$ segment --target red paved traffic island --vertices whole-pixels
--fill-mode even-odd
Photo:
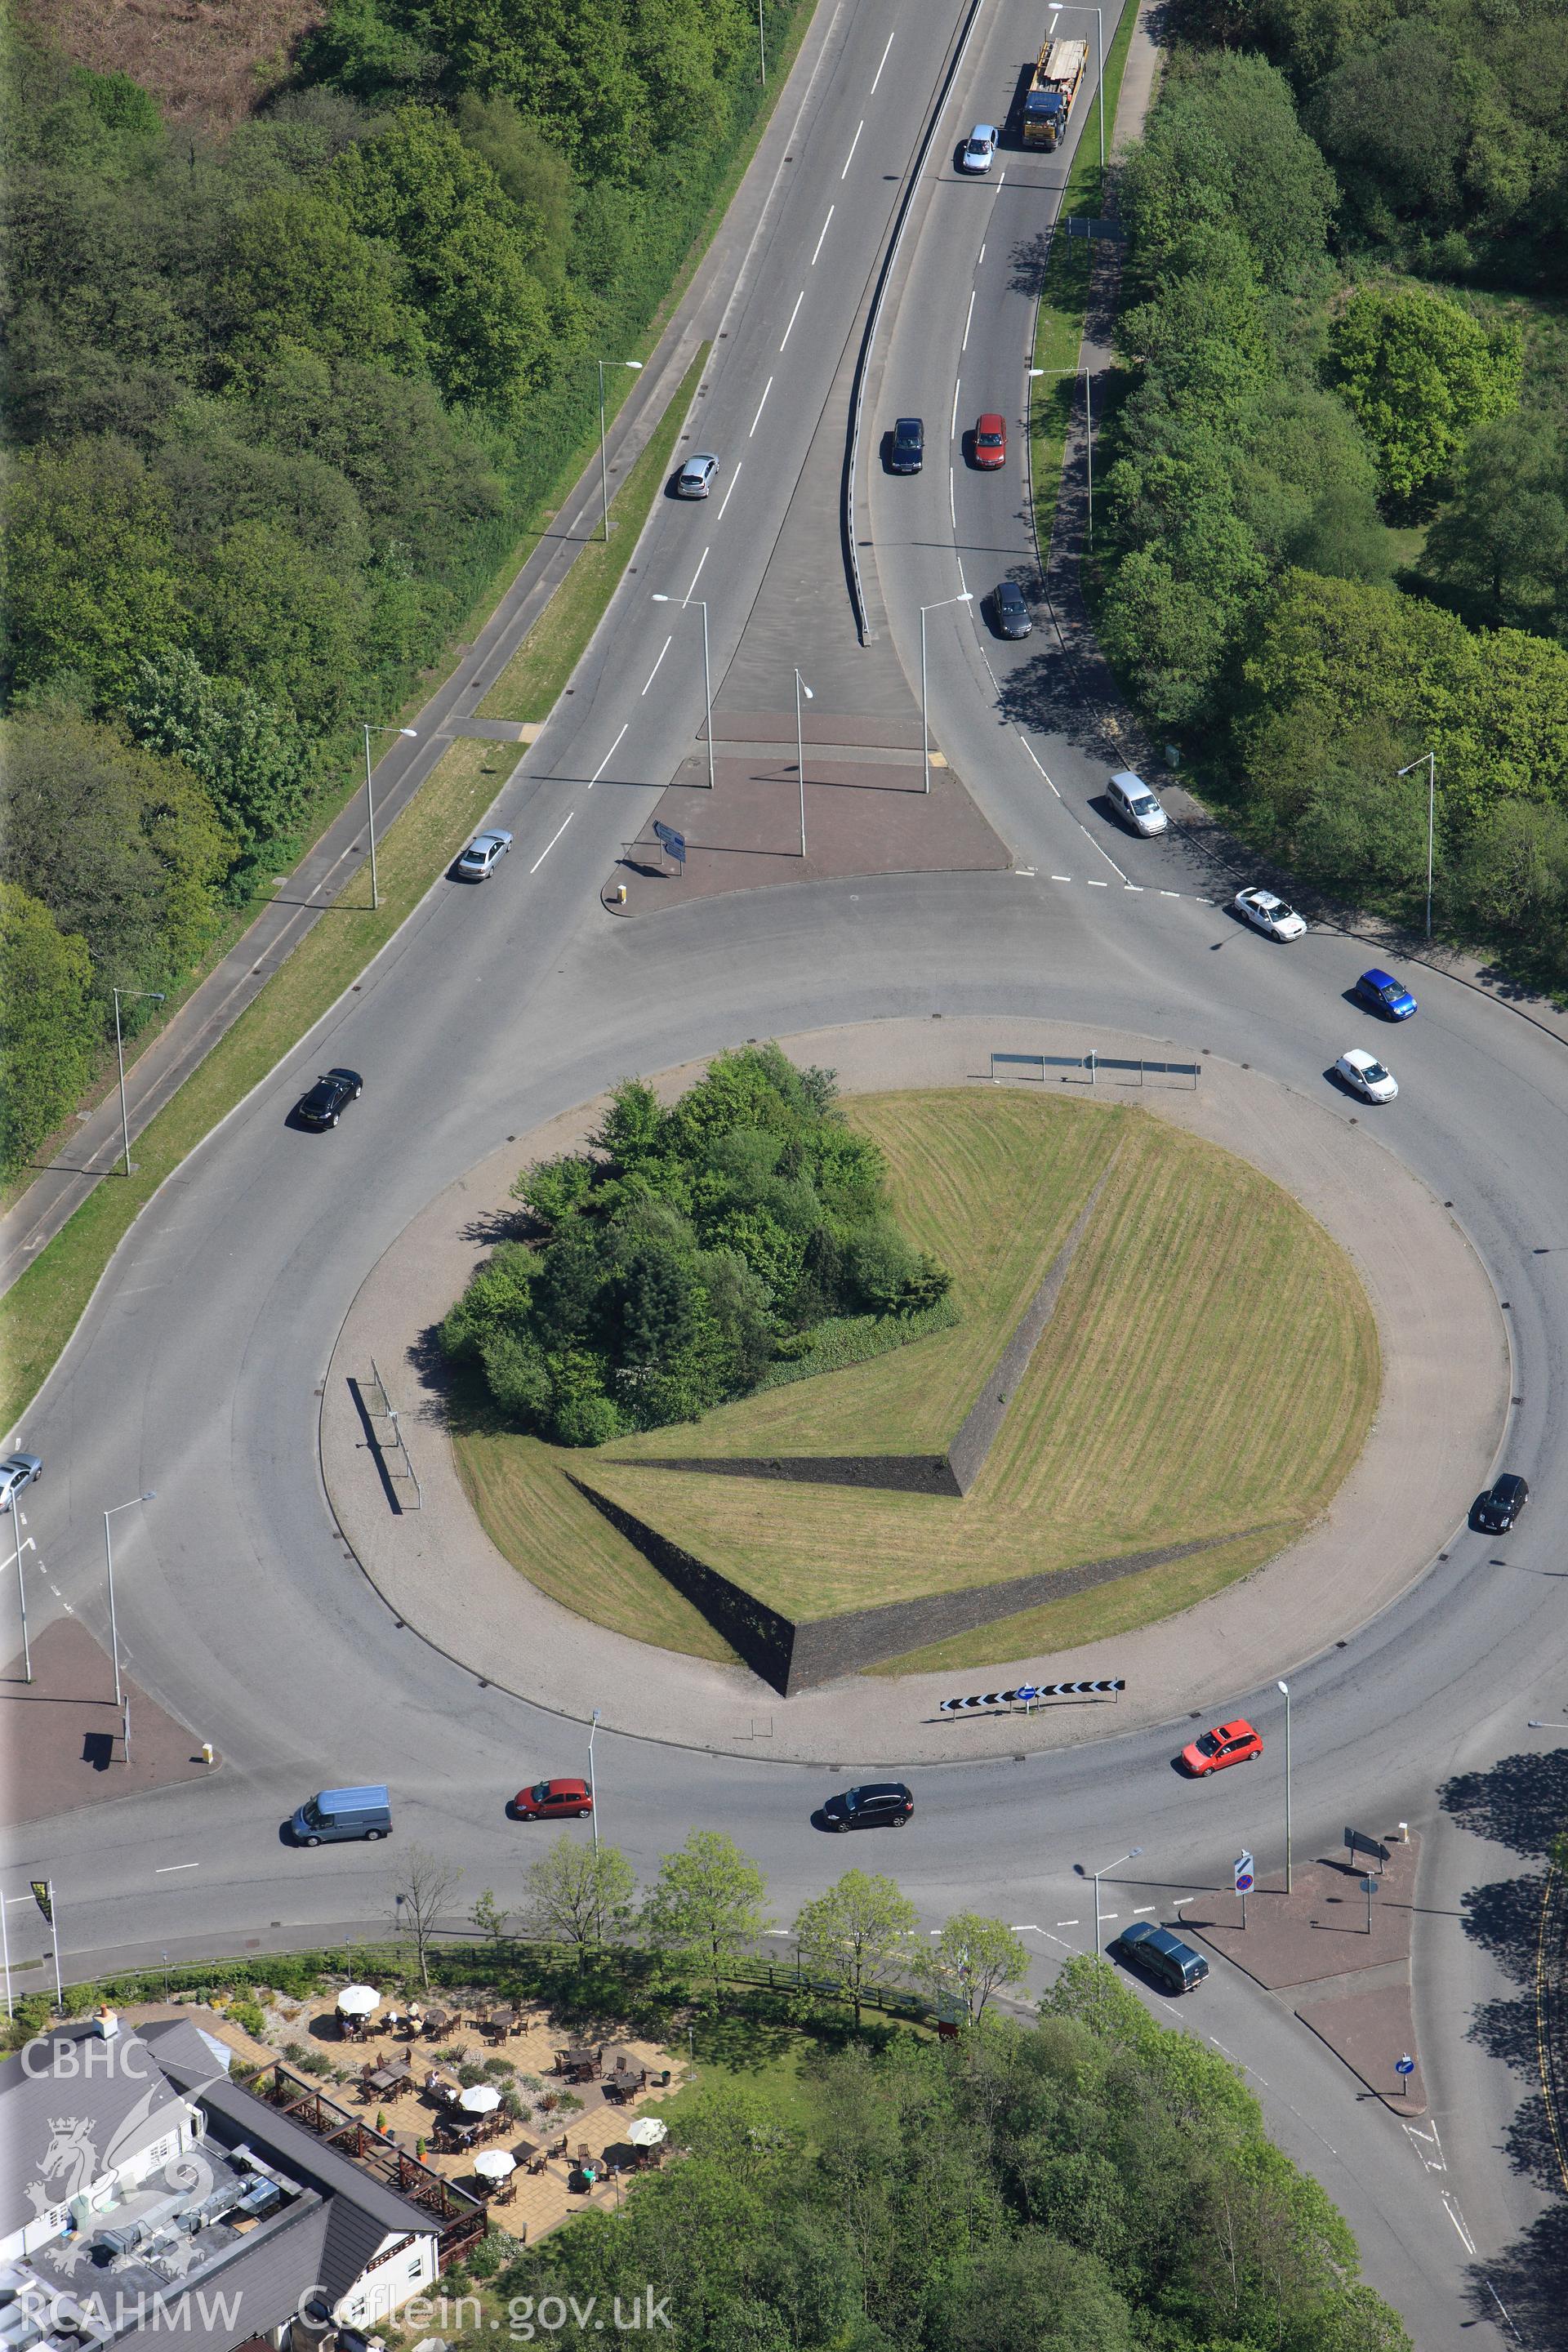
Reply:
[[[1419,1838],[1396,1843],[1396,1833],[1377,1832],[1390,1852],[1370,1902],[1362,1886],[1367,1869],[1343,1856],[1321,1856],[1295,1870],[1289,1896],[1280,1887],[1257,1888],[1247,1897],[1247,1927],[1242,1930],[1240,1897],[1218,1894],[1184,1909],[1184,1931],[1194,1935],[1271,1991],[1287,1995],[1293,2011],[1373,2093],[1403,2113],[1424,2114],[1426,2104],[1415,2038],[1409,1967]],[[1417,2056],[1417,2064],[1407,2078],[1398,2074],[1395,2063],[1404,2055]]]
[[[616,914],[643,913],[679,904],[683,898],[789,883],[898,873],[1007,869],[1012,856],[939,753],[931,754],[929,793],[924,787],[918,720],[815,714],[805,738],[805,856],[802,856],[800,768],[793,718],[745,712],[716,716],[712,790],[706,747],[685,762],[636,841],[628,844],[601,892],[605,906]],[[681,835],[687,851],[683,864],[670,857],[655,826]]]
[[[0,1817],[7,1826],[42,1819],[72,1807],[206,1776],[211,1769],[202,1752],[203,1736],[195,1737],[121,1673],[122,1692],[129,1702],[130,1754],[127,1759],[122,1709],[115,1704],[113,1670],[110,1657],[79,1619],[68,1616],[48,1626],[31,1644],[32,1682],[26,1681],[20,1654],[0,1671]]]

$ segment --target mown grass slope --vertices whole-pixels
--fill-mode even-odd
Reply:
[[[1346,1256],[1288,1194],[1234,1156],[1136,1111],[1121,1114],[1116,1160],[1048,1327],[978,1481],[964,1499],[658,1471],[599,1455],[584,1468],[596,1487],[721,1572],[797,1621],[1185,1543],[1247,1537],[1229,1570],[1238,1574],[1292,1538],[1323,1508],[1358,1454],[1378,1396],[1379,1357],[1371,1311]],[[1144,1578],[1144,1615],[1163,1613],[1163,1596],[1205,1576],[1201,1556]],[[923,1163],[921,1097],[910,1097],[902,1139]],[[1053,1200],[1049,1221],[1065,1230],[1086,1192],[1089,1158],[1075,1198]],[[893,1361],[916,1392],[921,1347]],[[934,1141],[942,1097],[925,1097],[924,1135]],[[1096,1113],[1046,1101],[1034,1109],[1095,1122]],[[1078,1615],[1113,1610],[1111,1594],[1085,1595]],[[821,1438],[820,1400],[811,1398],[801,1418]],[[804,1452],[781,1417],[774,1449]],[[984,1214],[982,1202],[953,1199],[955,1214]],[[844,1403],[857,1375],[837,1376]],[[760,1402],[788,1407],[795,1391]]]
[[[581,1614],[652,1643],[722,1661],[733,1655],[721,1636],[570,1485],[568,1472],[586,1479],[733,1580],[798,1619],[1206,1538],[1211,1549],[1010,1617],[898,1662],[895,1672],[1040,1654],[1140,1624],[1188,1605],[1270,1558],[1321,1513],[1357,1456],[1376,1403],[1380,1367],[1373,1316],[1347,1258],[1289,1196],[1235,1157],[1133,1110],[1037,1096],[947,1091],[850,1099],[847,1113],[883,1144],[904,1229],[952,1266],[964,1324],[870,1363],[748,1400],[690,1424],[595,1451],[569,1452],[489,1428],[458,1437],[458,1466],[491,1539],[534,1582]],[[1050,1325],[975,1487],[963,1501],[639,1467],[638,1452],[698,1456],[932,1451],[947,1444],[1096,1181],[1115,1160]]]

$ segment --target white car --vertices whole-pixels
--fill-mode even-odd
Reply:
[[[456,869],[458,878],[480,882],[490,874],[512,845],[512,835],[508,831],[491,830],[477,835],[458,859]]]
[[[1255,887],[1239,890],[1233,902],[1235,910],[1252,927],[1275,940],[1290,940],[1305,935],[1308,929],[1306,921],[1285,902],[1268,890]]]
[[[998,141],[998,131],[994,126],[978,122],[973,129],[962,152],[961,166],[965,172],[986,174],[991,169]]]
[[[26,1453],[15,1453],[0,1461],[0,1513],[11,1509],[16,1497],[41,1475],[43,1465],[40,1457]]]
[[[1334,1065],[1337,1075],[1349,1087],[1368,1102],[1380,1103],[1393,1100],[1398,1094],[1397,1083],[1390,1073],[1373,1055],[1364,1049],[1353,1048],[1342,1055]]]
[[[1136,833],[1146,837],[1166,832],[1169,820],[1157,797],[1134,772],[1121,772],[1111,776],[1107,786],[1107,798],[1114,812]]]
[[[709,496],[719,467],[719,459],[711,454],[700,453],[692,456],[683,465],[677,478],[675,487],[677,496],[686,499],[704,499]]]

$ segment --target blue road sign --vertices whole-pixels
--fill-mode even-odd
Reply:
[[[1401,2056],[1395,2063],[1395,2072],[1402,2076],[1409,2076],[1415,2071],[1415,2061],[1413,2056],[1407,2053]]]
[[[1235,1890],[1239,1894],[1244,1894],[1251,1889],[1255,1882],[1253,1855],[1246,1852],[1235,1861],[1233,1867]]]
[[[681,833],[656,819],[653,825],[654,833],[668,853],[678,863],[685,863],[687,848],[685,836]]]

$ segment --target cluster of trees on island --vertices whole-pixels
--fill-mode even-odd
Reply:
[[[1352,0],[1325,9],[1289,0],[1186,0],[1165,83],[1121,186],[1131,237],[1119,333],[1131,384],[1112,423],[1094,586],[1105,645],[1149,719],[1195,757],[1205,791],[1261,848],[1352,903],[1409,913],[1426,875],[1426,776],[1396,774],[1432,748],[1437,755],[1437,909],[1451,935],[1501,945],[1547,982],[1568,982],[1568,346],[1554,311],[1568,250],[1568,81],[1554,7],[1529,0],[1494,19],[1439,0]]]
[[[506,1423],[572,1446],[596,1444],[626,1432],[689,1419],[781,1373],[790,1376],[854,1360],[933,1325],[950,1289],[947,1271],[904,1239],[891,1213],[883,1153],[837,1110],[832,1073],[799,1069],[773,1044],[721,1054],[697,1085],[668,1109],[641,1081],[619,1085],[589,1149],[527,1169],[513,1187],[540,1238],[502,1243],[482,1265],[441,1328],[447,1356],[473,1366]]]
[[[484,593],[597,423],[594,352],[634,352],[714,200],[760,103],[755,0],[329,0],[290,69],[245,121],[176,128],[128,76],[89,72],[13,22],[0,35],[6,121],[6,430],[16,456],[0,498],[5,565],[0,740],[16,808],[0,851],[0,956],[12,1075],[0,1112],[0,1176],[22,1164],[75,1101],[101,1053],[112,986],[176,991],[335,804],[352,777],[356,720],[389,717]],[[800,0],[766,0],[769,37],[779,46]]]

